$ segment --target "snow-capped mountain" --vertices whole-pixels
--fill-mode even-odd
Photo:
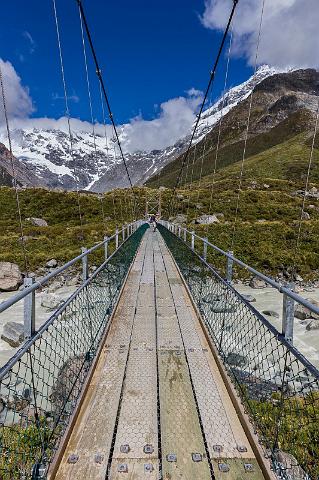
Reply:
[[[61,130],[31,128],[15,129],[12,133],[12,143],[14,155],[33,174],[37,177],[42,184],[50,188],[75,189],[78,181],[78,188],[102,192],[113,188],[129,186],[124,167],[113,139],[107,139],[99,133],[95,133],[81,132],[72,133],[72,147],[73,155],[70,154],[70,141],[68,133]],[[255,75],[240,85],[230,89],[221,99],[204,111],[193,142],[198,142],[209,132],[219,119],[242,101],[248,97],[256,85],[267,77],[278,72],[267,65],[259,68]],[[143,151],[137,151],[133,153],[125,153],[127,165],[134,184],[141,184],[182,153],[187,147],[190,138],[189,134],[172,145],[161,150]],[[125,150],[126,133],[125,126],[120,129],[120,136]],[[0,131],[0,142],[5,141]]]

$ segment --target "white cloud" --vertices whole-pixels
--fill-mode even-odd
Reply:
[[[156,118],[152,120],[146,120],[140,115],[132,119],[127,124],[118,126],[122,141],[124,150],[130,152],[141,150],[147,150],[161,149],[173,144],[189,132],[195,119],[195,112],[202,99],[202,92],[192,88],[186,92],[186,96],[171,99],[157,106],[158,113]],[[46,118],[35,118],[29,116],[33,112],[32,101],[27,88],[21,85],[21,81],[10,62],[5,62],[0,59],[0,64],[4,78],[11,130],[25,129],[30,131],[34,128],[61,130],[68,134],[68,124],[66,116],[58,119]],[[92,125],[88,122],[74,118],[70,118],[72,133],[83,132],[92,133]],[[104,135],[105,129],[102,124],[97,123],[94,128],[97,134]],[[109,138],[113,136],[112,127],[107,125],[107,134]],[[77,102],[79,98],[74,94],[70,99]],[[3,121],[3,116],[0,107],[0,126]],[[56,100],[61,99],[56,93],[52,98]]]
[[[258,60],[259,64],[267,63],[275,67],[285,68],[289,67],[302,68],[319,66],[319,38],[318,34],[319,16],[318,0],[266,0]],[[233,25],[234,33],[234,54],[245,57],[250,65],[254,64],[258,31],[262,4],[262,0],[240,0],[237,7]],[[229,0],[206,0],[204,12],[202,18],[202,23],[208,28],[221,30],[225,28],[233,1]]]
[[[125,148],[130,151],[161,149],[173,144],[180,138],[188,133],[195,119],[195,111],[202,100],[202,92],[191,89],[191,94],[186,97],[180,97],[168,100],[160,105],[160,112],[158,118],[150,121],[144,120],[140,116],[131,120],[130,123],[124,126],[124,130],[127,137],[125,144]]]
[[[7,110],[9,117],[20,118],[24,118],[31,114],[34,110],[31,97],[30,97],[28,88],[23,86],[21,83],[21,79],[16,72],[12,64],[8,61],[4,61],[0,58],[0,66],[2,73],[5,92]],[[0,94],[0,124],[3,123],[4,119],[2,96]]]

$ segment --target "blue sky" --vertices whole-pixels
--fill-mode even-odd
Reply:
[[[204,90],[208,80],[209,71],[213,63],[221,36],[220,32],[204,27],[200,19],[205,7],[204,0],[162,0],[158,2],[146,0],[119,0],[115,2],[96,0],[85,0],[84,5],[108,89],[112,107],[117,123],[123,123],[140,114],[145,119],[153,119],[158,113],[159,105],[169,99],[183,95],[191,88]],[[0,34],[0,57],[11,62],[21,79],[23,85],[28,86],[35,109],[32,115],[38,117],[46,116],[56,118],[64,114],[61,79],[52,4],[51,0],[12,0],[3,5]],[[70,108],[72,116],[89,120],[86,86],[84,78],[83,56],[77,7],[75,0],[57,0],[68,90],[71,97]],[[253,72],[243,59],[232,60],[229,83],[234,85],[244,80]],[[213,96],[218,97],[222,91],[225,62],[223,58],[216,81]],[[97,103],[98,91],[93,68],[91,68],[92,89],[95,100],[95,116],[99,120],[100,107]]]
[[[190,132],[209,76],[232,5],[234,0],[127,0],[108,1],[104,0],[82,0],[83,2],[108,90],[115,121],[120,125],[124,147],[128,151],[160,149],[171,145]],[[67,130],[64,102],[52,0],[12,0],[3,6],[0,22],[0,64],[7,93],[7,103],[13,129],[27,129],[38,128]],[[266,0],[256,65],[267,64],[282,71],[288,68],[319,67],[319,37],[318,33],[319,15],[318,0],[277,0]],[[92,132],[87,96],[78,11],[76,0],[56,0],[59,18],[73,131]],[[233,25],[233,44],[227,88],[237,85],[253,74],[263,0],[239,0]],[[89,54],[94,113],[97,130],[103,131],[98,85],[91,58]],[[226,63],[227,44],[218,69],[211,98],[215,100],[222,95]],[[0,135],[3,117],[0,110]],[[111,136],[113,131],[109,127],[107,135]]]

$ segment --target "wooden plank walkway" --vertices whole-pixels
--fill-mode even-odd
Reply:
[[[93,375],[58,469],[57,473],[49,478],[64,479],[128,479],[205,480],[214,479],[264,479],[227,391],[191,301],[169,252],[160,234],[149,229],[143,239],[130,272]]]

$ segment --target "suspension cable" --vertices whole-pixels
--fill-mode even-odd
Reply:
[[[91,50],[96,69],[96,73],[98,77],[100,83],[105,100],[109,115],[110,120],[114,129],[114,131],[120,154],[129,182],[129,184],[133,194],[134,204],[134,212],[135,208],[136,198],[131,178],[125,158],[122,147],[117,130],[113,116],[102,74],[98,61],[96,53],[90,31],[88,25],[86,17],[81,0],[75,0],[78,4],[82,17],[88,40]]]
[[[181,178],[182,173],[188,157],[199,122],[211,87],[213,83],[218,65],[223,49],[228,33],[237,5],[239,0],[233,0],[233,5],[229,17],[216,58],[212,71],[211,71],[209,80],[199,112],[191,136],[186,152],[183,157],[180,169],[172,192],[170,204],[171,205],[177,189],[179,185]]]
[[[302,226],[304,215],[306,199],[308,191],[311,170],[313,161],[315,142],[317,135],[319,123],[319,99],[318,101],[317,108],[316,112],[314,130],[308,164],[305,187],[299,219],[298,225],[298,229],[295,247],[294,250],[294,254],[293,267],[291,273],[291,282],[295,278],[293,278],[296,271],[297,255],[299,251],[300,242]]]
[[[79,14],[81,34],[85,71],[88,99],[91,120],[93,137],[94,151],[95,161],[97,170],[98,178],[100,178],[100,171],[98,158],[97,154],[96,137],[92,101],[91,88],[89,76],[87,58],[86,49],[84,36],[82,16],[79,8]],[[104,233],[106,228],[104,208],[102,195],[98,192],[98,198],[101,205],[101,209],[103,225]]]
[[[248,112],[247,124],[245,134],[243,153],[242,157],[240,173],[238,189],[236,203],[235,216],[232,235],[231,244],[231,251],[233,251],[236,231],[237,222],[239,206],[240,194],[242,186],[244,167],[246,156],[247,147],[249,130],[250,124],[252,107],[253,97],[253,91],[250,96]],[[258,35],[257,39],[254,66],[254,74],[256,74],[260,43],[263,20],[265,7],[265,0],[263,0],[262,3],[261,14],[260,18]]]
[[[62,79],[64,95],[65,103],[65,112],[67,119],[68,130],[70,147],[69,150],[70,156],[73,161],[73,171],[75,179],[76,184],[77,202],[81,229],[82,237],[84,239],[83,222],[80,199],[79,188],[79,179],[76,167],[76,162],[74,154],[73,143],[73,139],[71,130],[70,115],[65,75],[63,58],[62,51],[62,46],[60,37],[60,33],[59,24],[56,6],[56,2],[57,1],[53,0],[53,5],[55,21],[60,63]]]
[[[102,90],[100,82],[99,83],[100,99],[101,105],[102,119],[104,128],[104,132],[106,147],[107,157],[109,153],[108,137],[107,134],[107,130],[105,116],[105,112],[103,98]],[[115,208],[114,193],[114,189],[112,192],[112,196],[113,214],[114,220],[116,223],[116,213]]]
[[[217,168],[219,152],[221,137],[221,131],[223,120],[223,111],[225,106],[226,100],[226,92],[228,81],[229,70],[231,53],[233,41],[233,29],[231,29],[230,35],[230,39],[228,51],[226,69],[225,73],[224,86],[224,92],[222,101],[222,105],[218,128],[218,135],[215,155],[212,182],[210,194],[210,198],[208,212],[208,216],[211,212],[212,204],[215,185],[215,180]],[[206,228],[206,236],[208,232],[208,222]]]
[[[24,262],[24,268],[28,277],[28,258],[23,226],[21,208],[19,195],[16,174],[15,170],[13,153],[12,146],[11,137],[7,107],[4,83],[1,65],[0,66],[0,76],[1,92],[4,114],[6,126],[7,135],[9,147],[10,159],[10,163],[12,171],[12,182],[15,192],[16,205],[18,214],[19,225],[21,240]]]
[[[203,148],[202,153],[200,156],[201,163],[200,170],[199,180],[197,192],[197,203],[199,203],[199,198],[201,185],[203,169],[203,165],[204,159],[206,155],[206,148],[209,142],[208,141],[208,135],[212,129],[212,128],[209,129],[208,119],[206,125],[207,129],[207,133],[205,135],[203,141]],[[210,96],[210,100],[208,108],[209,110],[212,106],[212,100],[213,94],[212,96],[213,89],[211,89]],[[225,89],[224,87],[224,91],[225,93]]]

